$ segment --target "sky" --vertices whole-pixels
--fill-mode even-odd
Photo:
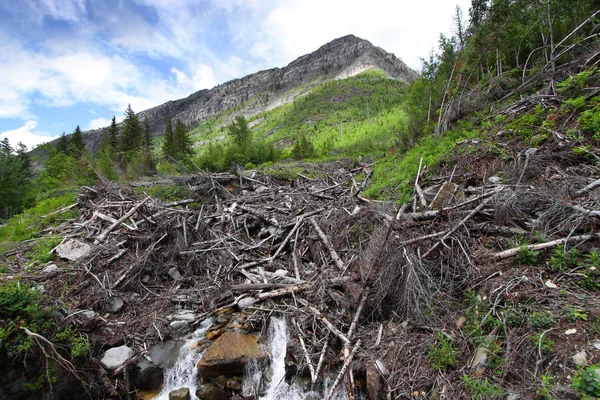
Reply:
[[[84,130],[106,127],[114,115],[120,120],[128,104],[137,112],[260,70],[282,66],[334,39],[349,34],[354,34],[394,54],[415,70],[420,70],[422,62],[437,45],[440,33],[451,35],[456,4],[460,6],[466,19],[471,0],[371,0],[367,2],[352,0],[0,0],[0,139],[8,137],[13,147],[20,141],[30,148],[59,136],[62,132],[71,133],[78,124]]]

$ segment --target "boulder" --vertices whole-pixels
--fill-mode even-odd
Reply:
[[[182,388],[175,390],[171,391],[169,394],[169,400],[189,400],[191,399],[190,392],[189,388],[185,387],[187,388]]]
[[[113,297],[112,297],[105,303],[104,307],[106,312],[112,313],[116,313],[120,312],[124,305],[123,297],[115,296]]]
[[[100,362],[104,368],[108,369],[113,370],[117,369],[124,365],[126,361],[132,357],[134,353],[132,349],[124,345],[123,346],[115,347],[110,349],[105,352]]]
[[[207,349],[197,366],[199,371],[203,376],[210,377],[214,377],[222,375],[227,376],[241,376],[245,365],[252,360],[263,360],[267,358],[267,354],[263,351],[256,335],[248,334],[242,334],[235,332],[226,332],[217,338]]]
[[[164,376],[163,370],[159,366],[144,359],[140,359],[135,365],[133,372],[133,383],[137,389],[146,390],[154,390],[160,388],[162,384]]]
[[[61,244],[56,247],[56,252],[60,258],[63,258],[72,261],[76,261],[81,258],[87,256],[91,252],[92,248],[90,245],[74,239],[68,239]]]

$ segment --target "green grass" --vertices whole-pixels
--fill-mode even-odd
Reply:
[[[56,225],[77,215],[77,209],[72,209],[65,212],[52,215],[48,215],[53,212],[76,202],[76,193],[70,189],[58,195],[41,200],[33,207],[9,219],[4,227],[0,228],[0,251],[2,251],[2,244],[9,242],[19,242],[34,238],[39,235],[42,230],[48,227]],[[45,218],[41,217],[48,216]]]
[[[473,129],[467,122],[439,136],[430,135],[424,137],[411,148],[403,153],[397,153],[385,156],[375,167],[373,180],[365,192],[366,195],[373,198],[388,199],[407,201],[412,193],[412,186],[409,182],[414,179],[418,171],[420,158],[423,157],[423,165],[427,165],[430,171],[441,165],[448,157],[458,142],[466,139],[482,137],[484,135],[479,130]]]

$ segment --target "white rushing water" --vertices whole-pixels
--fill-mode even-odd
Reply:
[[[281,317],[271,317],[270,322],[268,336],[268,340],[271,355],[270,370],[268,374],[263,374],[256,364],[250,364],[246,369],[243,380],[243,394],[246,396],[255,395],[259,392],[259,388],[264,375],[271,375],[270,379],[266,384],[266,388],[263,395],[257,397],[261,400],[298,400],[321,399],[325,397],[329,390],[333,382],[330,378],[325,380],[325,394],[303,389],[299,384],[295,382],[288,384],[285,379],[285,359],[289,337],[288,326],[285,318]],[[332,398],[335,400],[348,400],[345,391],[337,390]]]
[[[191,349],[192,345],[197,342],[205,336],[212,323],[211,319],[204,320],[199,329],[195,331],[192,335],[181,347],[179,351],[179,356],[176,362],[172,367],[165,370],[164,375],[162,390],[153,400],[168,400],[170,391],[185,387],[190,389],[191,398],[194,400],[198,399],[195,394],[197,388],[198,374],[197,365],[201,358],[202,354]]]

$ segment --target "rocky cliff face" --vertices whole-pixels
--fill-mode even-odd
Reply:
[[[183,99],[171,101],[139,113],[140,119],[148,121],[153,136],[160,136],[164,130],[167,118],[179,119],[190,127],[228,108],[245,105],[239,112],[247,116],[287,103],[307,90],[290,93],[292,89],[329,80],[349,77],[371,68],[377,68],[386,72],[389,77],[405,82],[410,82],[417,74],[395,56],[363,39],[349,35],[334,40],[312,53],[302,56],[285,67],[266,70],[224,83],[209,90],[201,90]],[[84,136],[87,146],[93,149],[97,146],[101,130],[87,132]]]

